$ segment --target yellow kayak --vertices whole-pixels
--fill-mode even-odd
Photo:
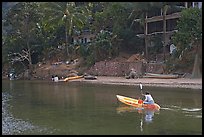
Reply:
[[[154,109],[159,110],[160,108],[161,107],[157,104],[156,103],[152,104],[143,104],[143,100],[134,99],[132,98],[119,95],[116,95],[117,99],[123,103],[127,105],[133,106],[139,108]]]
[[[63,81],[66,81],[64,82],[71,80],[83,78],[83,76],[75,76],[73,77],[69,77],[64,79]]]

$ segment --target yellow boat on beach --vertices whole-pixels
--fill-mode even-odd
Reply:
[[[66,81],[73,80],[83,78],[83,76],[72,76],[74,77],[69,77],[64,79],[63,81],[68,82]]]

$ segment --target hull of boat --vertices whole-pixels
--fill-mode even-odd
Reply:
[[[149,73],[145,73],[145,76],[142,77],[147,78],[154,78],[167,79],[175,79],[179,77],[178,75],[164,74],[159,74]]]
[[[116,95],[116,96],[120,102],[121,102],[127,105],[132,106],[139,108],[154,109],[159,110],[160,108],[161,107],[157,104],[156,103],[152,104],[143,104],[143,101],[141,100],[134,99],[132,98],[119,95]]]
[[[67,81],[72,80],[83,78],[83,76],[75,76],[73,77],[69,77],[64,79],[63,81]]]

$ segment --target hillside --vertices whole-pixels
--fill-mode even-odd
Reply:
[[[111,59],[103,61],[97,62],[91,67],[85,67],[83,64],[83,60],[82,58],[78,58],[68,63],[61,61],[49,63],[48,61],[43,63],[37,63],[34,72],[33,77],[39,79],[51,79],[52,74],[53,76],[57,75],[59,78],[63,78],[71,76],[82,75],[86,73],[94,75],[109,76],[124,76],[129,73],[131,69],[133,69],[140,73],[147,72],[162,74],[163,73],[167,73],[165,69],[165,66],[161,63],[147,63],[145,59],[142,55],[138,54],[136,54],[120,53],[118,57]],[[145,65],[145,69],[144,71],[142,70]],[[142,62],[142,67],[141,65]]]
[[[56,75],[61,79],[72,76],[87,74],[97,75],[104,76],[120,76],[118,77],[124,76],[130,72],[132,68],[133,69],[137,72],[141,74],[144,74],[144,72],[163,74],[163,73],[167,74],[169,73],[166,67],[163,63],[159,62],[151,62],[147,63],[147,62],[143,56],[139,54],[124,53],[120,53],[118,57],[98,62],[97,62],[92,66],[87,68],[84,64],[84,60],[81,58],[77,58],[71,62],[65,62],[60,59],[59,56],[53,59],[42,62],[40,62],[34,65],[34,69],[33,72],[31,80],[32,79],[45,79],[50,80],[52,76]],[[189,76],[192,70],[190,69],[187,69],[183,70],[178,70],[170,73],[175,73],[185,74],[186,77],[190,77]],[[26,71],[22,73],[18,73],[17,75],[19,79],[27,79],[28,77],[28,71]],[[8,76],[8,72],[5,71],[9,68],[3,68],[2,78],[7,80]]]

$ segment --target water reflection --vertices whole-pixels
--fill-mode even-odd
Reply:
[[[120,135],[128,134],[135,135],[147,135],[154,134],[158,135],[181,134],[202,134],[202,92],[189,90],[189,92],[185,90],[184,91],[178,90],[174,91],[166,89],[165,90],[161,89],[151,90],[151,92],[161,106],[160,112],[149,112],[144,109],[140,109],[122,104],[118,101],[115,95],[120,94],[126,94],[129,96],[136,97],[135,91],[135,87],[128,86],[97,85],[73,83],[64,83],[58,82],[58,83],[39,81],[4,81],[2,89],[2,134],[62,134],[71,135],[69,134],[84,135],[105,135],[103,134]]]
[[[13,91],[13,87],[14,89],[13,85],[14,87],[13,82],[13,81],[10,81],[9,86],[10,89],[8,90]]]
[[[152,122],[154,114],[154,111],[150,110],[147,110],[145,113],[145,122],[150,123]]]
[[[154,114],[159,114],[159,110],[146,109],[142,108],[138,108],[130,106],[120,106],[116,108],[117,113],[120,114],[127,112],[133,112],[137,113],[141,115],[140,124],[140,131],[143,132],[143,119],[144,121],[144,122],[148,124],[153,123],[153,120]]]

